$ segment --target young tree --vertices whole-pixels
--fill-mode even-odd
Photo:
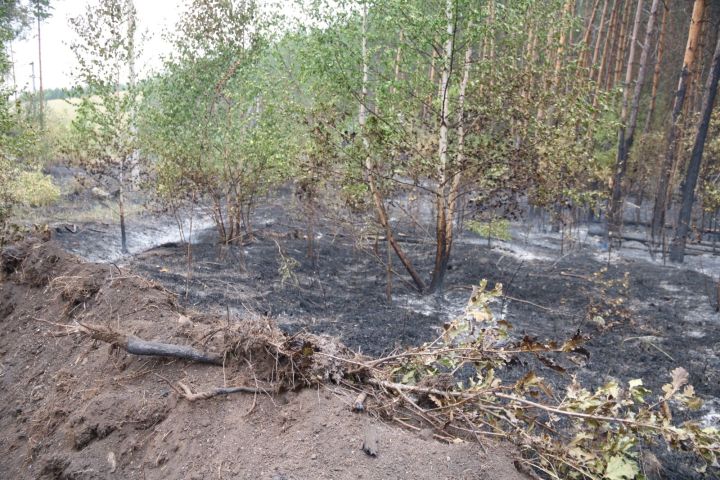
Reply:
[[[347,10],[316,14],[327,27],[313,31],[310,37],[320,39],[302,60],[314,78],[313,92],[315,105],[332,102],[337,112],[343,112],[347,103],[361,104],[355,114],[336,117],[335,131],[360,131],[355,142],[348,142],[330,130],[340,157],[347,159],[334,170],[359,184],[355,192],[366,192],[384,234],[418,290],[427,293],[442,290],[458,228],[458,216],[469,197],[481,205],[524,189],[537,201],[558,204],[580,198],[579,191],[599,176],[587,173],[587,164],[593,164],[587,143],[578,142],[578,136],[589,135],[603,122],[592,122],[587,80],[578,78],[576,63],[568,60],[578,53],[569,38],[576,19],[571,13],[573,3],[566,0],[483,3],[441,0],[432,2],[382,0],[345,5]],[[429,282],[421,274],[422,262],[417,244],[400,242],[404,221],[415,224],[419,221],[406,213],[404,197],[428,209],[434,221],[426,240],[435,253]],[[555,108],[560,95],[566,108]],[[564,11],[559,25],[551,20]]]
[[[717,41],[710,71],[708,74],[706,86],[702,103],[701,117],[698,125],[693,148],[686,174],[682,187],[682,200],[678,218],[676,234],[671,246],[670,255],[670,261],[681,263],[684,259],[686,242],[690,229],[691,215],[695,197],[695,191],[699,176],[710,121],[717,93],[720,76],[720,34]],[[715,27],[716,33],[719,28]]]
[[[33,13],[35,17],[37,26],[38,55],[39,85],[38,97],[39,109],[39,118],[41,130],[43,129],[45,124],[44,106],[45,102],[45,98],[43,84],[42,49],[41,28],[41,22],[51,16],[51,9],[49,4],[49,0],[32,0]]]
[[[116,179],[120,227],[121,251],[128,254],[125,203],[127,172],[132,169],[136,147],[134,116],[139,100],[139,96],[134,80],[134,67],[138,52],[136,48],[136,11],[132,0],[97,0],[96,4],[89,5],[84,15],[71,19],[71,23],[79,38],[71,47],[78,61],[78,65],[75,74],[82,97],[77,116],[73,123],[93,158],[89,162],[90,167]]]
[[[261,17],[254,1],[192,0],[176,28],[174,55],[165,61],[165,72],[148,82],[140,115],[142,142],[145,151],[157,158],[158,192],[162,200],[175,207],[183,200],[206,201],[211,204],[211,213],[216,225],[220,242],[227,244],[238,244],[252,237],[251,213],[260,195],[289,175],[288,165],[293,158],[299,133],[289,130],[292,123],[294,103],[284,89],[286,85],[282,65],[267,41],[266,20]]]
[[[21,107],[20,102],[11,100],[11,96],[16,96],[15,85],[9,88],[5,85],[6,76],[14,67],[13,60],[8,53],[12,42],[26,31],[30,26],[34,14],[27,4],[18,0],[5,0],[0,3],[0,244],[4,243],[4,230],[13,208],[21,199],[23,192],[18,187],[17,181],[37,167],[31,159],[37,140],[37,136]],[[51,186],[51,182],[38,172],[36,178]]]

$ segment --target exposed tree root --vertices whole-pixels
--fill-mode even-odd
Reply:
[[[182,382],[178,382],[178,385],[182,390],[184,398],[192,402],[199,400],[205,400],[220,395],[224,395],[236,393],[248,393],[257,394],[262,393],[273,394],[278,392],[274,390],[266,390],[261,388],[244,386],[226,387],[220,387],[204,392],[193,393],[189,387]]]

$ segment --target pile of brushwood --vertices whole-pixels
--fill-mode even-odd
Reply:
[[[489,290],[484,282],[475,288],[463,315],[446,325],[441,336],[423,346],[375,359],[357,355],[333,338],[303,333],[288,336],[268,319],[248,314],[248,319],[232,319],[229,315],[191,314],[180,308],[171,292],[113,265],[86,264],[49,242],[29,240],[2,250],[0,272],[6,279],[41,289],[64,306],[63,318],[40,319],[52,335],[86,337],[134,355],[170,357],[222,367],[226,384],[196,392],[184,382],[165,379],[179,397],[194,402],[229,394],[272,394],[331,383],[356,392],[355,411],[383,417],[411,430],[432,430],[435,438],[444,442],[481,441],[487,436],[511,440],[519,446],[524,456],[515,466],[533,478],[651,478],[653,465],[641,452],[641,447],[654,444],[696,454],[698,471],[716,475],[720,450],[720,430],[689,421],[680,424],[672,419],[674,411],[700,408],[702,402],[688,383],[688,372],[680,367],[668,373],[668,382],[659,393],[646,390],[640,378],[621,385],[613,380],[592,392],[573,381],[563,392],[557,391],[534,368],[510,383],[498,375],[509,364],[526,355],[552,368],[551,355],[589,355],[582,345],[586,339],[579,333],[566,341],[542,343],[530,338],[510,340],[507,323],[494,317],[490,306],[503,293],[500,284]],[[176,320],[159,334],[132,321],[142,316],[155,322],[173,315]],[[235,375],[250,368],[252,375]]]

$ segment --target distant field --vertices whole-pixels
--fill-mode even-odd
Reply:
[[[46,112],[48,120],[57,124],[68,125],[72,122],[76,114],[76,105],[80,102],[76,97],[71,99],[55,99],[47,101]]]

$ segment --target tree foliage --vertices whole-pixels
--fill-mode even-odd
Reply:
[[[282,73],[275,50],[267,43],[265,23],[253,2],[222,2],[210,0],[197,0],[190,3],[178,26],[174,41],[176,53],[165,62],[164,73],[148,81],[144,89],[144,100],[140,116],[142,141],[146,153],[156,158],[158,192],[161,198],[174,201],[179,199],[210,200],[213,206],[212,212],[222,242],[239,242],[244,234],[251,234],[250,214],[259,196],[288,176],[294,145],[293,125],[287,121],[293,105],[283,101],[286,95],[278,78]]]

